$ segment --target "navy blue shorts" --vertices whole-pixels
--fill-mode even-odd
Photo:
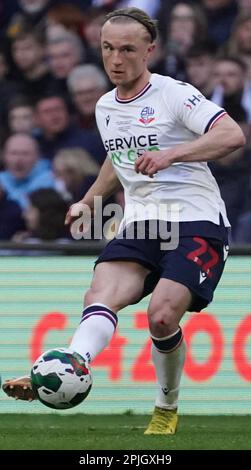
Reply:
[[[147,230],[145,239],[126,239],[124,232],[123,237],[115,238],[107,244],[102,253],[95,263],[95,266],[101,262],[114,261],[135,261],[152,271],[146,276],[144,290],[140,299],[151,293],[161,278],[169,279],[180,283],[188,287],[192,294],[192,302],[188,310],[191,311],[199,311],[206,307],[212,300],[214,291],[221,277],[228,251],[228,231],[221,222],[219,226],[210,222],[204,221],[197,222],[181,222],[179,225],[179,237],[177,249],[169,250],[165,250],[161,249],[163,238],[150,239]],[[164,222],[166,225],[170,222]]]

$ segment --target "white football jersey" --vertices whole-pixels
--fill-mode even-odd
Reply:
[[[112,161],[118,177],[124,187],[125,195],[125,202],[124,225],[135,220],[155,219],[170,220],[177,220],[177,216],[173,213],[178,210],[178,220],[183,221],[197,221],[204,220],[219,224],[221,213],[226,226],[229,226],[224,203],[220,195],[218,186],[206,162],[176,163],[165,169],[160,171],[152,178],[146,175],[137,174],[134,168],[134,164],[137,157],[147,150],[163,150],[187,142],[192,141],[209,130],[226,112],[215,104],[207,100],[197,89],[190,85],[158,74],[152,74],[149,82],[139,94],[129,99],[119,99],[116,88],[102,96],[96,105],[96,120],[107,154]]]

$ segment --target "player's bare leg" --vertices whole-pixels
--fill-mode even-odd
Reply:
[[[90,287],[85,296],[84,309],[81,321],[73,336],[70,346],[70,348],[79,353],[85,359],[90,362],[108,345],[115,331],[117,323],[117,312],[128,305],[137,302],[141,296],[144,288],[144,283],[149,270],[137,263],[132,261],[110,261],[98,264],[95,270],[94,277]]]

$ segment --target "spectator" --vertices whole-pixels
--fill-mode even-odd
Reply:
[[[239,10],[238,1],[236,0],[201,0],[201,4],[204,10],[208,23],[208,33],[209,37],[218,47],[222,45],[227,41],[230,36],[234,21]]]
[[[45,32],[47,24],[47,16],[52,10],[52,15],[54,15],[56,9],[64,9],[63,7],[77,8],[82,13],[91,6],[93,0],[67,0],[63,2],[60,0],[5,0],[0,3],[0,21],[1,31],[6,32],[9,37],[14,37],[23,27],[24,22],[34,26],[35,29],[41,32]]]
[[[0,111],[0,148],[5,138],[5,128],[4,130],[5,125],[7,109],[9,103],[12,98],[15,94],[19,93],[21,89],[16,81],[10,79],[10,69],[7,57],[7,48],[3,42],[0,46],[0,104],[1,102]]]
[[[96,179],[99,172],[99,167],[89,154],[81,149],[75,148],[76,149],[69,148],[59,151],[56,155],[53,162],[54,173],[59,187],[63,185],[66,190],[65,197],[71,196],[71,203],[77,202],[85,195]],[[109,239],[113,235],[114,237],[114,231],[118,226],[117,221],[112,231],[109,222],[110,216],[102,216],[102,222],[106,238]],[[123,207],[123,192],[121,188],[114,196],[107,199],[105,204],[107,205],[115,202]]]
[[[20,206],[16,202],[12,201],[7,198],[6,194],[0,186],[0,240],[10,240],[15,233],[21,230],[24,230],[24,221],[22,217],[22,212]]]
[[[86,129],[97,129],[95,115],[95,108],[98,100],[108,89],[108,83],[105,75],[102,70],[93,64],[86,64],[75,67],[68,76],[67,83],[69,91],[72,95],[73,101],[78,112],[78,119],[80,127]],[[97,130],[97,139],[100,139],[99,134]]]
[[[82,10],[77,6],[70,3],[59,4],[49,9],[46,20],[47,20],[46,33],[49,38],[50,36],[50,31],[53,31],[53,27],[57,25],[63,26],[65,30],[68,30],[73,32],[81,37],[83,35],[84,25],[86,21],[86,17]]]
[[[23,28],[24,24],[28,24],[32,25],[38,31],[43,31],[45,26],[45,15],[48,10],[53,2],[53,0],[18,0],[18,5],[19,7],[15,14],[11,18],[9,24],[7,28],[7,35],[12,38],[16,36]]]
[[[43,37],[34,30],[23,30],[12,39],[11,49],[12,51],[12,57],[15,64],[22,73],[26,76],[31,79],[39,77],[47,71],[47,67],[45,61],[45,49],[44,44]]]
[[[66,147],[80,147],[90,153],[96,161],[101,163],[105,157],[105,151],[102,142],[97,140],[95,133],[89,130],[84,131],[71,123],[70,116],[66,103],[63,97],[59,95],[49,93],[38,100],[36,107],[36,117],[37,123],[40,129],[40,134],[37,138],[43,156],[51,161],[58,151]]]
[[[72,113],[73,109],[71,98],[69,94],[66,81],[69,74],[75,66],[85,61],[86,52],[85,51],[84,45],[79,36],[73,32],[65,30],[64,26],[57,24],[51,29],[47,39],[47,46],[48,64],[51,72],[56,81],[57,87],[53,89],[62,94],[67,102],[68,107]]]
[[[8,128],[10,134],[17,133],[26,133],[31,135],[35,128],[35,121],[34,108],[30,101],[24,96],[21,95],[14,98],[9,104],[7,112]]]
[[[43,35],[42,35],[33,29],[25,29],[20,31],[12,41],[11,46],[12,55],[14,63],[17,68],[15,75],[17,76],[20,87],[23,94],[28,96],[35,101],[44,91],[46,89],[50,88],[54,85],[55,81],[49,71],[45,59],[45,45]]]
[[[9,199],[17,202],[21,208],[27,207],[27,195],[31,192],[37,189],[44,188],[55,187],[55,180],[52,173],[48,168],[48,162],[45,161],[39,158],[39,154],[38,147],[35,140],[32,137],[25,134],[15,134],[10,137],[7,140],[4,147],[3,157],[6,171],[0,172],[0,184]]]
[[[166,52],[166,48],[161,39],[159,35],[155,41],[155,48],[152,54],[148,59],[148,63],[149,69],[152,73],[156,73],[165,75],[166,73],[166,57],[165,59]]]
[[[74,33],[70,31],[62,30],[58,35],[48,39],[47,49],[48,57],[48,61],[50,69],[54,77],[58,79],[66,79],[68,75],[75,66],[85,61],[85,52],[83,44],[80,38]]]
[[[169,21],[164,40],[166,45],[166,74],[167,74],[177,79],[184,80],[185,78],[185,63],[184,63],[186,54],[190,47],[195,44],[204,40],[207,34],[207,24],[202,12],[197,5],[190,5],[184,2],[178,2],[173,8],[171,12]]]
[[[84,35],[86,47],[86,62],[94,63],[102,69],[103,65],[101,56],[100,41],[100,36],[103,23],[106,15],[110,10],[109,5],[105,5],[101,7],[93,7],[88,10],[87,15],[87,20],[84,29]]]
[[[78,201],[87,191],[94,182],[99,171],[99,167],[89,154],[81,148],[68,148],[59,151],[54,157],[53,166],[55,177],[60,181],[62,181],[66,189],[71,196],[73,202]]]
[[[215,48],[214,44],[208,41],[204,41],[197,45],[192,46],[188,51],[186,55],[185,62],[187,81],[200,90],[201,92],[206,98],[211,99],[212,93],[215,87],[214,69],[215,57],[216,48]]]
[[[61,195],[56,190],[44,188],[45,189],[39,189],[29,194],[29,202],[24,212],[24,218],[26,223],[27,231],[19,234],[18,241],[34,242],[35,241],[60,241],[67,240],[64,222],[65,214],[68,208],[68,205]]]
[[[251,10],[243,10],[237,17],[230,37],[228,42],[223,49],[223,53],[227,55],[233,55],[237,56],[245,62],[247,67],[247,77],[251,82]]]
[[[231,113],[231,108],[233,107],[235,112],[236,106],[243,108],[247,116],[247,122],[251,125],[251,82],[247,78],[247,68],[244,62],[239,57],[223,56],[216,60],[214,68],[214,74],[216,87],[212,95],[212,101],[225,108]]]
[[[246,70],[246,66],[239,58],[231,57],[217,58],[214,68],[215,79],[218,84],[213,93],[211,99],[221,106],[224,107],[231,117],[237,121],[242,128],[246,136],[247,142],[250,136],[250,123],[251,115],[250,111],[251,101],[251,93],[250,86],[245,78]],[[220,188],[221,194],[226,204],[229,219],[232,226],[232,236],[234,243],[237,240],[236,235],[240,217],[246,204],[248,194],[250,174],[249,150],[246,146],[219,161],[212,162],[209,166]]]

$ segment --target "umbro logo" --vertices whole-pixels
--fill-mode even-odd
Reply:
[[[167,388],[162,388],[162,393],[163,391],[164,395],[168,395],[169,391],[169,389]]]

